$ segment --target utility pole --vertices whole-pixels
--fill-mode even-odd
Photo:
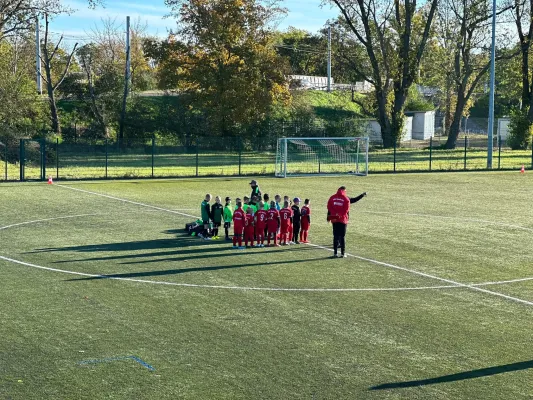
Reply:
[[[489,109],[488,137],[487,167],[487,169],[492,169],[493,155],[493,139],[494,117],[495,83],[495,40],[496,18],[496,0],[493,0],[492,9],[492,43],[491,52],[490,75]]]
[[[129,93],[129,85],[131,78],[131,58],[130,35],[130,16],[127,16],[126,25],[126,57],[125,80],[122,109],[120,119],[119,138],[119,142],[121,145],[124,137],[124,126],[126,111],[127,102],[127,98]]]
[[[332,58],[331,43],[332,37],[331,26],[329,26],[328,29],[328,50],[327,71],[327,92],[331,92],[331,56]]]
[[[37,90],[40,95],[42,95],[42,77],[41,57],[40,34],[40,25],[38,17],[36,19],[36,76]]]

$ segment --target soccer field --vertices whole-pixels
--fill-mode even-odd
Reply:
[[[205,241],[184,235],[184,224],[196,219],[205,193],[238,198],[249,194],[249,179],[203,179],[38,183],[0,183],[0,399],[455,399],[533,399],[533,206],[533,173],[490,172],[283,179],[259,179],[262,192],[312,199],[311,244],[237,251],[224,241]],[[369,196],[353,206],[347,239],[348,259],[331,259],[331,228],[326,221],[326,199],[342,184],[351,196],[367,191]]]

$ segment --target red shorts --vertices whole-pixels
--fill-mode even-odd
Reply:
[[[278,225],[277,223],[273,223],[268,225],[268,233],[270,234],[274,234],[276,233],[278,229]]]
[[[250,229],[251,228],[245,229],[245,237],[248,238],[254,238],[255,234],[255,231],[253,227]]]
[[[282,224],[281,226],[280,233],[282,234],[286,234],[290,231],[291,225],[289,224],[286,225]]]
[[[255,230],[257,235],[264,235],[265,229],[266,229],[266,225],[257,225]]]
[[[306,221],[302,221],[301,226],[301,230],[308,231],[310,227],[310,223]]]
[[[244,227],[245,226],[235,225],[234,226],[234,235],[243,235]]]

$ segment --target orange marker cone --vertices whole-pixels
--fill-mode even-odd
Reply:
[[[53,184],[53,180],[51,176],[50,176],[48,180],[48,184],[50,185]]]
[[[525,173],[525,169],[523,164],[522,167],[520,171],[520,173],[524,174]]]

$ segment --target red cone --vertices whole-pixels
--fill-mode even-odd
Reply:
[[[53,184],[53,180],[52,177],[49,177],[48,182],[49,185]]]
[[[525,172],[525,168],[523,164],[522,167],[520,171],[520,173],[524,174]]]

